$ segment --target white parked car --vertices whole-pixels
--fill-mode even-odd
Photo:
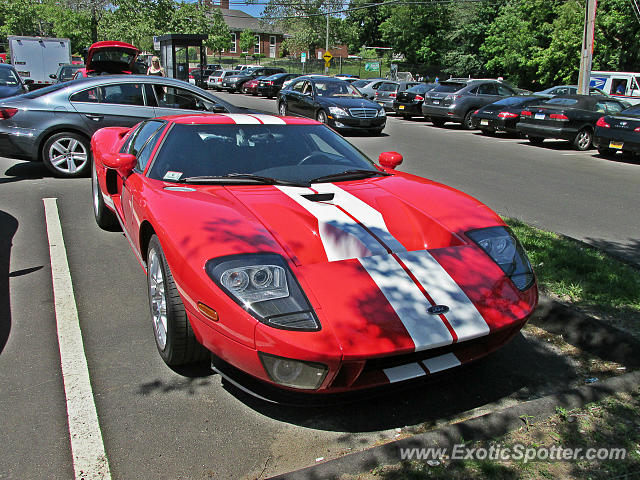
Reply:
[[[216,70],[208,77],[207,84],[207,88],[221,91],[221,85],[223,80],[226,76],[230,76],[238,73],[238,70]]]

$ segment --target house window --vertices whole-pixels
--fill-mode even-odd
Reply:
[[[276,36],[272,36],[274,35],[270,36],[270,45],[271,47],[275,47],[276,45]]]
[[[257,35],[255,37],[256,44],[255,42],[254,48],[254,52],[255,54],[259,54],[261,53],[260,48],[260,37],[261,36]]]
[[[230,53],[236,53],[236,34],[237,33],[233,32],[231,34],[231,42]]]

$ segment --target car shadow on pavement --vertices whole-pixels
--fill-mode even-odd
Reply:
[[[42,163],[25,161],[27,162],[18,163],[5,170],[4,175],[9,178],[0,178],[0,184],[13,183],[25,180],[35,180],[47,178],[53,178],[54,176]]]
[[[13,238],[18,228],[18,223],[17,219],[0,209],[0,352],[1,354],[7,342],[11,328],[11,314],[9,290],[10,266],[10,256]]]
[[[635,155],[628,153],[617,152],[612,155],[603,155],[595,151],[594,157],[604,159],[616,163],[636,165],[640,165],[640,155],[637,154]]]

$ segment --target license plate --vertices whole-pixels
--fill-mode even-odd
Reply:
[[[609,148],[614,149],[622,149],[623,147],[623,143],[621,142],[615,142],[611,141],[609,145]]]
[[[435,105],[439,105],[440,103],[440,101],[438,100],[434,100],[431,102]]]
[[[538,114],[535,114],[534,118],[538,120],[544,120],[545,118],[545,114],[541,113],[536,113]]]
[[[404,105],[400,105],[399,108],[401,110],[405,109],[405,106]]]
[[[480,124],[486,126],[490,125],[489,124],[489,121],[487,120],[481,120]]]

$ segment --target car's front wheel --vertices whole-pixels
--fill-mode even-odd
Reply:
[[[288,115],[287,114],[287,107],[285,102],[281,102],[278,107],[278,109],[279,115],[284,116]]]
[[[580,130],[576,136],[573,143],[576,149],[582,151],[588,150],[591,146],[592,140],[592,132],[587,128],[583,128],[585,129]]]
[[[61,132],[53,135],[47,139],[42,149],[42,157],[44,165],[57,176],[64,177],[80,177],[88,174],[91,163],[91,153],[88,139],[82,135],[72,132]]]
[[[200,362],[208,357],[208,351],[197,342],[173,278],[157,236],[153,235],[150,240],[147,257],[147,274],[149,299],[155,342],[160,355],[166,364],[170,366],[178,366]]]
[[[101,228],[108,231],[116,231],[120,229],[120,225],[114,212],[109,209],[105,204],[98,181],[96,168],[94,162],[92,162],[91,176],[92,186],[92,194],[94,215],[97,225]]]
[[[321,111],[318,111],[316,118],[319,122],[326,124],[328,123],[327,115],[323,110],[319,110]]]

